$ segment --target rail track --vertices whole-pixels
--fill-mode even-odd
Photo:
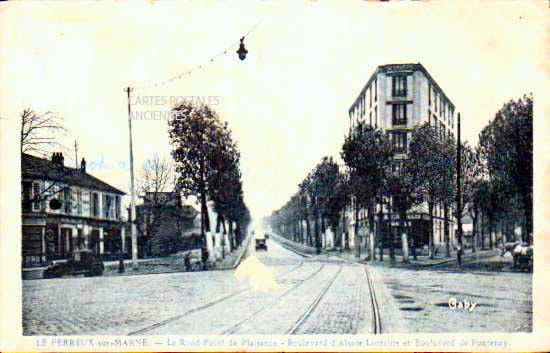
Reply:
[[[372,281],[371,275],[370,275],[368,267],[364,267],[365,273],[367,280],[371,302],[371,306],[373,314],[373,334],[382,334],[382,329],[381,320],[379,311],[378,304]]]
[[[131,332],[127,334],[128,336],[139,335],[143,334],[183,318],[194,313],[207,309],[217,304],[221,303],[234,297],[242,293],[246,292],[250,290],[250,288],[245,288],[236,291],[200,306],[189,310],[181,314],[173,316],[169,318],[147,326],[138,330]],[[277,276],[277,280],[278,279],[294,271],[303,265],[304,261],[300,261],[300,263],[289,270]]]
[[[286,334],[294,334],[310,316],[313,311],[329,289],[335,281],[338,276],[342,270],[343,266],[341,265],[336,273],[320,292],[309,306],[303,315],[299,318],[291,329],[286,332]]]
[[[303,284],[318,274],[325,266],[323,263],[319,268],[309,275],[303,280],[289,288],[268,304],[247,317],[241,320],[230,328],[225,330],[221,333],[222,335],[231,334],[235,333],[243,324],[250,321],[259,315],[263,312],[271,308],[279,302],[283,298],[290,293],[298,288]]]

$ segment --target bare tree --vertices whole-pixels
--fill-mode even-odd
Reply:
[[[139,217],[143,217],[138,224],[138,231],[143,235],[152,236],[161,224],[163,215],[163,209],[169,204],[172,199],[161,193],[174,191],[174,184],[173,163],[155,154],[153,157],[145,161],[139,174],[137,183],[138,194],[146,199],[146,201],[142,208],[143,212]],[[171,243],[175,239],[158,239],[158,241]]]
[[[20,145],[21,153],[27,153],[46,154],[52,152],[53,147],[66,150],[64,146],[58,141],[56,135],[67,131],[63,125],[63,119],[57,115],[49,111],[43,114],[39,114],[28,108],[21,113],[21,136]]]

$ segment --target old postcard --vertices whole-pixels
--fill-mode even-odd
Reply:
[[[548,96],[550,73],[550,1],[274,1],[8,2],[0,4],[0,185],[0,269],[0,348],[4,351],[387,351],[530,351],[550,349],[547,296],[549,199]]]

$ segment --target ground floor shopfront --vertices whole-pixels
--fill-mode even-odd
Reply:
[[[430,243],[430,218],[428,214],[422,213],[408,213],[406,222],[401,223],[397,214],[392,214],[391,228],[389,223],[387,214],[383,214],[383,219],[380,223],[378,216],[375,217],[374,227],[374,233],[377,237],[376,241],[382,240],[383,248],[390,248],[390,228],[392,233],[393,245],[395,249],[400,249],[402,245],[401,234],[407,234],[409,248],[424,249],[427,251]],[[347,226],[342,235],[340,246],[346,248],[355,247],[359,240],[365,247],[369,237],[370,228],[367,219],[359,220],[359,230],[356,238],[355,233],[355,222],[347,222]],[[445,244],[445,220],[440,217],[434,217],[433,222],[433,233],[435,248],[442,248]],[[448,220],[448,235],[451,246],[456,246],[455,228],[455,224],[454,220]],[[328,239],[324,244],[337,246],[334,235],[330,234]],[[378,243],[375,247],[379,247]]]
[[[124,222],[117,221],[86,219],[75,217],[68,217],[43,215],[41,216],[24,216],[22,230],[22,263],[23,267],[41,266],[52,260],[66,259],[70,258],[74,250],[81,249],[90,249],[97,255],[106,260],[119,259],[122,248],[124,254],[130,254],[131,242],[126,230]]]

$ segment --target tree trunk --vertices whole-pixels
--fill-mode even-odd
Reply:
[[[429,202],[428,204],[430,220],[429,233],[429,255],[430,259],[434,259],[435,254],[435,249],[434,228],[434,221],[433,212],[434,206],[433,202]]]
[[[321,218],[321,246],[325,248],[326,248],[327,244],[326,243],[326,232],[325,219],[322,215]]]
[[[472,218],[473,223],[472,234],[472,253],[474,253],[477,251],[477,247],[478,235],[477,236],[478,228],[477,223],[478,219],[478,215],[476,209],[474,208],[470,214]]]
[[[357,201],[355,204],[355,218],[354,231],[355,241],[356,239],[357,256],[360,260],[361,252],[361,247],[359,233],[359,209]]]
[[[378,234],[379,252],[379,261],[383,261],[384,238],[383,235],[383,204],[382,202],[378,216],[378,225],[377,230]]]
[[[495,228],[495,226],[494,221],[492,216],[489,216],[489,250],[493,250],[493,232]]]
[[[412,221],[409,220],[407,223],[408,227],[408,232],[409,236],[411,239],[412,246],[411,249],[414,261],[415,260],[417,260],[416,245],[416,234],[413,235],[412,228]]]
[[[396,261],[395,260],[394,241],[392,225],[392,199],[390,196],[390,199],[388,203],[388,231],[389,237],[388,235],[389,243],[389,249],[390,261],[392,262]]]
[[[376,253],[375,251],[377,243],[377,240],[375,236],[375,227],[374,222],[375,216],[374,218],[375,207],[374,200],[372,200],[369,207],[369,211],[368,215],[369,219],[369,236],[371,240],[370,249],[370,253],[372,257],[372,260],[376,260]]]
[[[401,235],[402,253],[402,262],[407,263],[409,262],[408,243],[408,239],[405,225],[407,222],[406,209],[402,206],[400,206],[400,215],[399,219]]]
[[[230,248],[232,252],[235,250],[235,242],[234,244],[235,239],[233,231],[233,222],[229,219],[228,221],[228,225]]]

